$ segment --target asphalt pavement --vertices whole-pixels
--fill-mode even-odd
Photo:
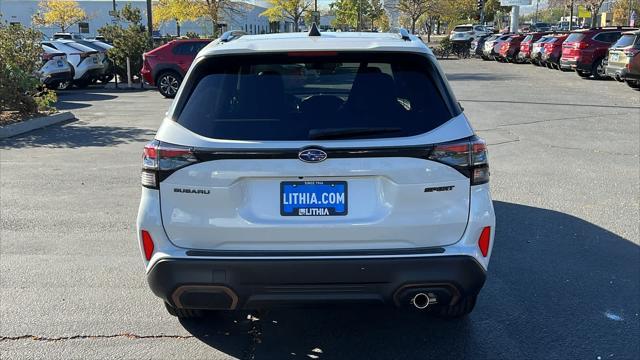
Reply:
[[[303,309],[281,309],[252,313],[242,312],[214,315],[199,321],[180,321],[169,315],[147,287],[135,234],[142,146],[152,137],[170,103],[153,90],[120,91],[96,89],[60,93],[58,108],[72,111],[80,120],[0,141],[0,359],[28,358],[89,359],[123,358],[204,359],[637,359],[640,355],[640,92],[613,81],[582,80],[576,75],[525,65],[501,64],[472,59],[442,61],[453,88],[477,132],[489,142],[492,190],[497,217],[495,244],[486,284],[473,313],[463,320],[444,321],[417,313],[378,307],[334,307]]]

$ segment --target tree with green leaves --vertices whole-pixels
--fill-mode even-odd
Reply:
[[[434,5],[436,1],[432,0],[400,0],[398,4],[398,9],[402,15],[406,17],[410,23],[411,32],[414,34],[416,33],[416,24],[421,17],[430,10],[430,8]]]
[[[114,47],[108,51],[108,56],[114,63],[117,75],[121,78],[126,78],[126,59],[129,58],[132,74],[138,74],[142,68],[142,54],[149,49],[150,39],[145,27],[142,24],[142,17],[140,9],[131,7],[131,4],[126,4],[121,10],[117,12],[116,16],[120,21],[120,23],[107,25],[97,30],[102,37],[103,35],[108,42],[112,43]],[[128,25],[123,28],[122,23]]]
[[[305,13],[310,9],[313,4],[312,0],[266,0],[270,7],[259,15],[268,17],[270,21],[281,21],[283,20],[292,22],[294,27],[295,32],[299,31],[299,24]]]
[[[386,13],[383,4],[381,0],[368,0],[369,6],[366,15],[371,21],[371,26],[372,30],[376,29],[376,22],[383,19],[382,18]]]
[[[50,110],[56,99],[56,92],[41,89],[41,84],[37,74],[42,64],[41,56],[42,50],[40,43],[42,33],[32,28],[27,28],[20,25],[9,25],[0,17],[0,112],[7,111],[14,111],[20,114],[32,114],[42,111]]]

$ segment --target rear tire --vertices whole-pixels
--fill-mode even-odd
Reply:
[[[592,67],[592,69],[591,73],[594,79],[597,80],[603,80],[606,78],[605,69],[604,59],[600,59],[596,61],[595,61]]]
[[[182,77],[174,71],[164,71],[157,77],[156,82],[158,90],[164,97],[169,98],[174,98],[179,88],[182,81]]]
[[[181,319],[194,318],[199,318],[203,316],[204,314],[202,310],[176,308],[165,302],[165,306],[169,314],[173,316],[177,317]]]
[[[467,297],[460,299],[457,304],[453,305],[443,306],[438,306],[435,310],[435,315],[442,318],[447,319],[453,319],[462,317],[467,315],[472,312],[476,304],[477,296],[467,296]]]

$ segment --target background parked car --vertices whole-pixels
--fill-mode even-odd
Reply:
[[[547,32],[551,30],[551,25],[547,23],[542,22],[538,22],[533,24],[530,26],[530,31],[535,32]]]
[[[73,84],[78,87],[82,88],[87,86],[96,79],[98,78],[104,65],[99,60],[99,55],[98,51],[70,40],[64,40],[49,41],[43,41],[42,44],[53,48],[65,53],[69,63],[73,68],[74,72]]]
[[[513,35],[509,34],[506,34],[508,35],[503,35],[496,38],[495,40],[491,41],[487,41],[485,44],[485,48],[483,52],[485,56],[489,58],[489,59],[496,60],[496,57],[499,56],[499,52],[501,44]]]
[[[183,78],[198,52],[212,40],[205,39],[190,39],[186,40],[175,40],[143,54],[143,66],[141,74],[145,82],[153,86],[157,86],[160,93],[167,98],[171,98],[175,97]]]
[[[526,35],[524,39],[520,42],[520,49],[517,56],[519,62],[525,62],[530,61],[533,48],[533,44],[545,35],[549,34],[545,32],[534,32]]]
[[[471,54],[475,56],[480,57],[483,55],[483,49],[485,41],[493,36],[494,35],[482,35],[472,41],[470,50]]]
[[[611,77],[619,81],[624,81],[630,86],[636,88],[640,86],[640,30],[628,32],[623,33],[616,43],[609,48],[609,54],[606,69],[606,74]]]
[[[82,35],[78,34],[71,33],[65,32],[60,32],[53,34],[52,40],[56,40],[64,39],[69,40],[80,40],[85,38]]]
[[[113,46],[97,40],[91,40],[88,39],[84,40],[75,40],[75,42],[93,49],[99,52],[99,60],[103,67],[97,79],[103,83],[107,83],[111,81],[114,77],[114,67],[111,60],[108,57],[107,51],[114,47]]]
[[[562,56],[560,62],[560,66],[564,69],[571,69],[576,71],[578,75],[584,78],[591,76],[595,79],[601,79],[606,76],[605,71],[605,63],[607,56],[608,48],[619,39],[623,31],[637,30],[633,28],[609,27],[603,28],[596,28],[573,31],[565,41],[563,45]]]
[[[451,41],[471,42],[473,40],[482,36],[491,34],[490,30],[487,30],[485,26],[481,25],[476,25],[468,24],[466,25],[460,25],[455,27],[451,32],[449,37]]]
[[[532,48],[531,52],[530,61],[533,65],[539,66],[543,65],[542,60],[542,54],[544,50],[544,44],[548,41],[554,37],[551,35],[544,35],[540,39],[532,44]]]
[[[525,37],[524,35],[513,35],[507,39],[503,42],[501,44],[499,52],[499,59],[509,62],[517,60],[517,55],[520,49],[520,45],[522,41]]]
[[[483,60],[492,60],[492,59],[489,55],[491,50],[497,39],[503,36],[504,35],[498,34],[493,34],[486,38],[485,37],[482,47],[481,53],[480,55]]]
[[[541,55],[542,61],[547,67],[560,70],[559,60],[560,60],[562,52],[562,44],[564,43],[568,36],[567,34],[563,34],[559,35],[554,36],[544,43],[544,51]]]
[[[56,49],[43,45],[42,44],[43,51],[42,58],[43,64],[39,72],[41,81],[47,88],[54,89],[59,88],[60,84],[70,82],[73,78],[73,69],[68,63],[66,54]]]

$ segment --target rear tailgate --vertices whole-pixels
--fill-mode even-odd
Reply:
[[[340,53],[302,54],[213,57],[212,66],[199,62],[189,75],[199,81],[186,81],[181,94],[191,93],[187,100],[178,98],[175,119],[165,121],[156,138],[163,143],[182,144],[166,151],[166,164],[175,164],[172,157],[189,165],[162,175],[159,187],[163,225],[170,240],[177,246],[194,249],[267,251],[286,250],[410,249],[441,246],[458,242],[465,230],[469,213],[470,179],[464,172],[444,163],[469,163],[472,131],[463,115],[453,117],[447,101],[451,101],[441,75],[432,61],[421,55]],[[463,139],[434,149],[431,144]]]
[[[204,162],[179,170],[164,181],[160,185],[163,224],[169,237],[176,245],[190,248],[228,250],[307,250],[430,247],[450,244],[459,240],[466,227],[469,203],[469,180],[453,168],[435,162],[412,158],[354,158],[350,159],[329,159],[319,164],[306,164],[298,160],[221,160]],[[344,215],[326,216],[283,216],[281,211],[284,206],[301,202],[292,201],[290,191],[285,195],[283,185],[306,184],[344,185]],[[317,194],[317,202],[323,202],[321,194]]]

